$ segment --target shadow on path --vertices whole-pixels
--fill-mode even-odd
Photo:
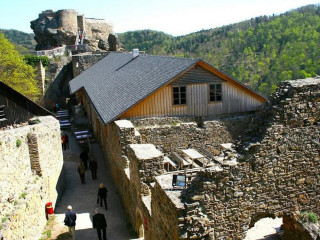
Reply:
[[[68,131],[64,131],[69,135],[70,148],[63,152],[64,158],[64,167],[66,180],[66,189],[63,195],[57,203],[55,211],[56,221],[63,229],[64,225],[64,218],[67,206],[71,205],[77,214],[76,229],[76,240],[85,240],[98,239],[96,230],[92,228],[92,217],[95,208],[99,208],[100,212],[104,214],[106,218],[108,226],[107,229],[107,236],[108,240],[126,240],[134,238],[128,229],[127,224],[117,191],[110,177],[101,148],[97,143],[91,144],[93,158],[98,162],[97,180],[92,180],[91,171],[87,170],[85,174],[85,184],[81,184],[80,178],[77,171],[77,167],[80,160],[79,156],[81,151],[72,133]],[[108,195],[107,199],[108,205],[108,212],[97,204],[97,194],[100,183],[104,183],[108,190]],[[58,240],[71,239],[66,233],[63,233],[58,236]]]

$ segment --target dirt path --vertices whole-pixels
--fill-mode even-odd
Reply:
[[[70,148],[63,152],[64,158],[64,168],[66,176],[66,190],[61,198],[58,202],[55,209],[55,223],[52,230],[52,237],[49,239],[70,239],[66,233],[66,228],[63,222],[67,206],[71,205],[77,214],[76,229],[76,240],[83,240],[98,239],[96,231],[92,227],[91,219],[95,208],[99,208],[101,213],[105,214],[108,223],[107,234],[108,240],[126,240],[135,238],[129,232],[121,204],[115,187],[111,179],[103,157],[102,151],[97,143],[92,144],[92,153],[94,158],[98,163],[97,180],[92,180],[90,169],[86,171],[86,184],[81,184],[80,178],[77,172],[77,166],[80,160],[79,156],[81,151],[73,135],[69,131],[68,133],[70,141]],[[108,211],[101,207],[96,203],[97,199],[97,192],[101,181],[108,188],[108,195],[107,199],[108,203]]]

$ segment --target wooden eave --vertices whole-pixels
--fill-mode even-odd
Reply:
[[[212,66],[209,64],[201,60],[200,60],[196,63],[199,65],[209,71],[223,79],[234,85],[239,88],[245,92],[249,95],[264,103],[265,101],[266,103],[267,99],[249,88],[241,83],[235,80],[226,74],[225,74]]]

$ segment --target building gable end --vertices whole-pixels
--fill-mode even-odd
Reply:
[[[171,86],[183,85],[192,84],[211,83],[220,83],[226,80],[224,80],[224,79],[202,67],[198,65],[196,65],[191,69],[184,74],[182,76],[170,83]]]

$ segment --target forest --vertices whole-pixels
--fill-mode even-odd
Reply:
[[[130,51],[134,48],[138,48],[148,54],[161,55],[169,55],[177,57],[200,58],[237,80],[243,83],[267,97],[274,91],[279,83],[284,80],[292,80],[313,77],[320,75],[320,5],[309,5],[278,15],[257,17],[242,22],[180,36],[175,37],[158,31],[150,30],[132,31],[118,34],[120,42]],[[35,43],[33,39],[34,35],[14,30],[8,30],[0,29],[7,39],[14,44],[15,49],[24,55],[34,51]],[[35,60],[27,56],[29,62]]]
[[[36,42],[34,39],[34,34],[25,33],[20,31],[11,29],[9,30],[4,29],[0,29],[0,33],[4,34],[4,35],[10,42],[14,44],[15,49],[21,54],[26,54],[30,52],[30,51],[34,51],[36,43]]]
[[[163,55],[170,55],[179,57],[196,58],[200,58],[232,77],[264,95],[269,96],[276,88],[279,83],[284,80],[289,80],[302,79],[315,76],[320,74],[320,7],[316,5],[310,5],[278,15],[257,17],[249,20],[221,27],[197,32],[182,36],[174,37],[164,33],[151,30],[147,30],[128,32],[119,35],[119,39],[129,52],[132,48],[139,48],[140,51],[144,51],[148,54]]]

